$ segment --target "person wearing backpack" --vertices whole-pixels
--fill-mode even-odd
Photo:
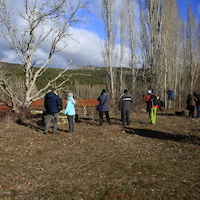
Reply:
[[[149,112],[150,106],[150,101],[149,101],[151,94],[152,91],[149,89],[147,91],[147,95],[145,101],[147,104],[147,112]]]
[[[119,101],[118,105],[118,109],[121,111],[122,125],[123,126],[125,126],[125,123],[127,123],[127,125],[130,125],[130,118],[129,114],[132,101],[133,103],[133,99],[132,95],[129,94],[126,88],[124,91],[124,94],[121,95]]]
[[[148,94],[145,101],[146,102],[148,106],[150,119],[151,121],[151,125],[155,125],[156,119],[156,114],[158,107],[158,100],[156,95],[152,93],[152,90],[150,95]]]
[[[110,98],[108,94],[107,96],[105,89],[103,89],[101,94],[100,95],[97,100],[99,101],[102,106],[103,104],[103,106],[102,110],[99,110],[100,124],[101,127],[103,124],[103,113],[105,113],[107,121],[108,124],[111,125],[111,121],[109,115],[109,102]]]

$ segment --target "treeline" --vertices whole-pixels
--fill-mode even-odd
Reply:
[[[110,90],[114,98],[118,89],[118,85],[123,86],[124,72],[123,64],[125,60],[129,65],[131,76],[131,84],[130,89],[132,94],[136,97],[138,90],[138,71],[143,72],[140,74],[143,86],[141,88],[143,93],[146,93],[147,88],[152,88],[157,94],[158,92],[166,102],[167,98],[166,90],[173,89],[174,93],[174,106],[181,106],[185,99],[186,95],[191,92],[200,92],[200,22],[195,15],[193,11],[192,4],[188,6],[186,21],[181,14],[180,16],[177,0],[123,0],[119,12],[115,0],[110,0],[108,4],[107,0],[102,0],[102,16],[104,21],[105,37],[105,42],[102,50],[105,66],[107,67],[110,78]],[[120,60],[121,70],[119,84],[116,81],[115,76],[116,59]],[[136,20],[136,5],[139,5],[139,25]],[[116,15],[119,13],[120,26],[116,26]],[[120,45],[120,51],[117,49]]]
[[[67,92],[72,91],[77,98],[88,99],[95,99],[100,93],[103,89],[109,90],[109,78],[105,68],[100,68],[96,69],[96,68],[91,66],[91,70],[82,70],[84,69],[76,70],[68,70],[65,74],[65,78],[60,78],[54,82],[51,86],[56,88],[64,79],[70,77],[68,81],[59,89],[59,95],[63,98],[67,98]],[[10,85],[13,91],[17,91],[16,94],[18,99],[23,100],[25,91],[24,82],[25,76],[24,78],[24,73],[23,69],[20,65],[16,64],[5,63],[1,63],[3,68],[7,72],[6,74],[8,77],[13,76],[9,79]],[[35,88],[32,92],[34,95],[38,90],[43,88],[48,82],[50,80],[54,78],[59,74],[62,69],[48,68],[40,78],[39,76],[36,82]],[[10,97],[0,90],[0,101],[10,101]],[[127,73],[125,83],[130,81],[129,69],[127,69]],[[115,79],[119,79],[119,69],[117,69],[117,78]]]

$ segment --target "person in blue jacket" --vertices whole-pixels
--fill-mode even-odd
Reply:
[[[173,91],[174,90],[169,89],[167,92],[168,96],[168,109],[171,109],[172,107]]]
[[[104,125],[103,124],[103,113],[105,113],[107,121],[108,124],[111,125],[111,121],[109,115],[109,104],[110,96],[106,94],[106,93],[105,89],[103,89],[101,94],[100,95],[97,100],[101,103],[102,106],[103,104],[103,108],[102,111],[99,111],[100,122],[100,126]]]
[[[59,97],[55,88],[52,88],[51,92],[47,93],[45,96],[45,100],[44,104],[46,111],[46,121],[45,125],[44,134],[47,134],[48,132],[48,131],[52,117],[54,117],[54,121],[53,134],[57,134],[57,128],[59,120],[59,113],[61,109],[62,111],[62,103],[60,98]]]
[[[69,131],[70,133],[74,133],[74,117],[76,113],[75,112],[75,107],[76,103],[77,103],[73,97],[73,93],[68,93],[68,97],[67,100],[68,100],[66,104],[66,108],[64,112],[65,115],[67,115],[69,127]]]

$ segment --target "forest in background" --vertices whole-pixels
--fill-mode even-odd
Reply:
[[[65,72],[70,78],[63,86],[62,88],[58,90],[59,96],[63,99],[67,98],[67,93],[70,91],[74,93],[77,99],[96,99],[104,87],[107,90],[109,95],[109,83],[110,85],[109,77],[105,68],[102,68],[90,66],[86,66],[84,67],[78,67],[72,70]],[[5,63],[1,63],[2,67],[7,71],[7,76],[9,77],[12,75],[10,82],[12,82],[13,90],[18,91],[17,93],[23,100],[24,90],[24,75],[23,68],[18,64]],[[152,83],[150,71],[148,72],[141,68],[142,69],[138,69],[138,72],[136,84],[135,99],[142,100],[146,94],[147,89],[150,88]],[[46,72],[42,76],[37,79],[36,83],[35,88],[32,92],[36,92],[45,86],[49,80],[55,77],[63,69],[48,68]],[[127,68],[124,68],[124,76],[123,89],[127,88],[131,92],[131,69]],[[181,94],[182,100],[182,106],[185,106],[186,99],[189,92],[190,92],[189,77],[188,78],[188,84],[183,90]],[[120,68],[116,68],[116,98],[120,97],[120,84],[119,80],[120,72]],[[9,97],[5,95],[1,90],[0,93],[0,102],[8,102],[10,101]],[[200,77],[195,85],[195,90],[198,94],[200,91]],[[63,81],[63,78],[59,78],[51,87],[56,87],[59,83]],[[162,91],[158,89],[153,91],[160,96]]]

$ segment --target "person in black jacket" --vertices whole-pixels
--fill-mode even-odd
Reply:
[[[199,118],[200,116],[200,94],[196,94],[196,92],[194,92],[194,95],[197,99],[196,105],[197,109],[197,118]]]
[[[132,101],[133,103],[133,99],[132,95],[129,94],[126,88],[124,91],[124,94],[121,95],[119,100],[118,107],[118,108],[121,112],[122,124],[124,127],[126,122],[128,126],[129,124],[130,126],[130,118],[129,114]]]
[[[55,88],[52,88],[51,92],[47,93],[45,96],[45,100],[44,104],[46,111],[46,121],[45,125],[44,134],[47,134],[48,132],[48,131],[52,117],[54,117],[54,121],[53,134],[57,134],[57,128],[59,120],[59,113],[62,108],[62,104],[61,100],[57,94],[57,92]]]
[[[102,111],[99,111],[100,122],[100,126],[104,125],[103,124],[103,113],[105,113],[108,125],[111,125],[111,121],[109,115],[109,104],[110,96],[106,94],[106,93],[105,89],[103,89],[101,94],[100,95],[97,100],[101,103],[102,106],[103,104],[103,108]]]

